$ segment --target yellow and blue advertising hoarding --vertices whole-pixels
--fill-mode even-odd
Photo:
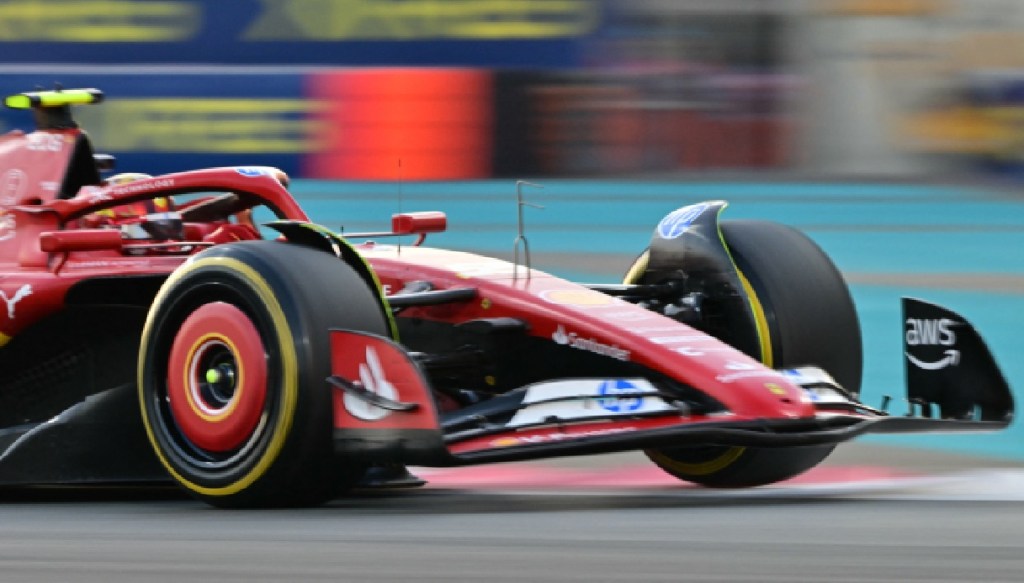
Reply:
[[[100,106],[77,108],[76,115],[100,151],[116,155],[119,169],[160,173],[213,165],[268,164],[296,175],[339,178],[389,178],[401,162],[410,177],[441,178],[480,177],[490,175],[492,70],[566,70],[582,65],[583,44],[600,29],[603,0],[139,0],[12,0],[0,3],[0,93],[11,94],[42,87],[99,87],[110,97]],[[16,111],[0,111],[0,131],[31,128],[31,116]],[[422,117],[400,132],[389,119],[408,119],[411,111]]]

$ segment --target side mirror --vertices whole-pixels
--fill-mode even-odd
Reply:
[[[396,235],[403,235],[418,234],[419,238],[412,245],[420,245],[425,239],[427,233],[444,232],[448,226],[445,212],[435,211],[416,212],[395,214],[392,217],[392,232]]]

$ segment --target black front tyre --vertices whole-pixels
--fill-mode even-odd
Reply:
[[[721,224],[722,234],[746,288],[747,299],[766,334],[755,345],[762,346],[762,354],[751,355],[774,368],[815,364],[830,373],[841,385],[854,394],[859,393],[862,370],[862,351],[860,327],[853,301],[842,275],[823,251],[805,235],[785,225],[762,221],[726,221]],[[663,470],[680,479],[712,487],[749,487],[785,480],[813,468],[832,452],[834,445],[775,448],[720,446],[669,448],[644,452]],[[635,269],[645,260],[642,255],[627,277],[639,278],[643,269]]]
[[[155,453],[171,475],[185,490],[217,507],[307,506],[323,503],[353,484],[366,468],[352,466],[334,457],[332,442],[333,400],[325,380],[330,374],[329,328],[334,327],[389,335],[379,297],[351,267],[329,253],[282,242],[256,241],[217,246],[199,254],[173,272],[156,297],[146,322],[139,357],[139,396],[144,424]]]

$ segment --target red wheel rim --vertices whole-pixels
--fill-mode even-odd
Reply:
[[[168,370],[168,398],[171,411],[184,437],[200,448],[213,452],[226,452],[239,448],[257,431],[266,401],[267,364],[264,347],[257,329],[245,313],[235,306],[222,302],[214,302],[197,308],[182,324],[172,344]]]

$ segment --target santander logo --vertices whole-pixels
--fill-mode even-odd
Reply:
[[[559,324],[556,330],[552,335],[552,339],[555,343],[568,346],[573,348],[606,356],[623,361],[629,361],[631,352],[627,350],[614,345],[605,344],[591,338],[581,338],[576,332],[568,332],[563,325]]]

